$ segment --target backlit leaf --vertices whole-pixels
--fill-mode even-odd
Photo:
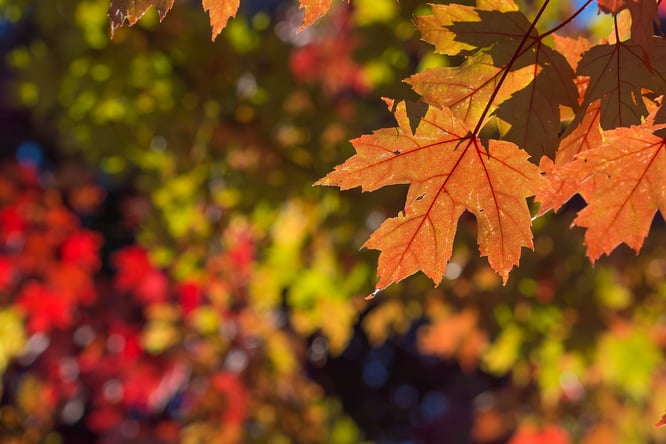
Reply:
[[[487,117],[498,107],[496,115],[510,126],[504,138],[517,144],[533,156],[544,154],[553,156],[558,143],[560,113],[559,104],[575,109],[579,106],[573,71],[562,54],[547,46],[533,25],[522,12],[508,8],[504,10],[490,10],[455,5],[433,6],[433,15],[429,18],[416,20],[425,40],[434,44],[437,51],[450,55],[477,55],[468,58],[460,68],[441,68],[434,72],[426,72],[412,77],[408,81],[427,103],[450,106],[462,104],[464,116],[457,114],[473,127],[482,126],[485,122],[469,122]],[[467,107],[463,100],[474,96]]]
[[[639,124],[648,113],[642,95],[642,89],[646,88],[658,93],[663,93],[666,86],[663,69],[658,64],[655,71],[647,65],[642,55],[642,49],[634,42],[630,41],[613,44],[597,45],[584,53],[578,67],[577,74],[591,77],[582,106],[585,110],[594,100],[601,99],[601,108],[600,121],[602,128],[609,129],[625,126]],[[655,41],[654,49],[655,59],[666,57],[666,45],[663,40]]]
[[[427,103],[439,107],[449,107],[455,116],[463,121],[468,125],[473,127],[481,117],[488,102],[499,85],[499,81],[504,70],[493,65],[490,55],[482,55],[470,57],[459,67],[445,67],[430,69],[412,76],[405,80]],[[509,73],[493,99],[495,103],[501,103],[509,98],[515,92],[527,84],[534,75],[535,67],[529,66]],[[497,106],[492,106],[489,111],[494,111]]]
[[[436,52],[449,55],[456,55],[466,50],[472,50],[479,45],[468,44],[458,38],[455,32],[449,29],[455,22],[476,22],[480,21],[479,11],[494,10],[502,12],[517,11],[519,7],[512,1],[486,1],[478,0],[476,8],[470,6],[457,4],[439,5],[431,5],[432,15],[417,16],[415,23],[424,40],[434,45]]]
[[[585,241],[588,255],[593,262],[603,254],[609,254],[619,243],[625,243],[638,253],[648,232],[654,216],[659,209],[666,216],[666,183],[663,179],[663,173],[666,169],[666,140],[653,134],[654,128],[649,119],[644,124],[627,128],[623,127],[604,132],[604,141],[600,147],[580,153],[567,173],[568,179],[581,182],[591,178],[600,177],[595,183],[595,187],[588,190],[584,197],[588,204],[576,217],[574,224],[586,228]]]
[[[234,18],[237,12],[239,6],[240,0],[202,0],[203,9],[209,13],[212,30],[211,39],[215,40],[216,38],[225,27],[229,18]]]
[[[527,154],[510,142],[480,139],[470,135],[470,130],[448,110],[431,107],[414,134],[412,134],[404,103],[399,103],[394,112],[399,128],[383,129],[353,141],[357,154],[319,181],[317,185],[334,185],[345,189],[361,186],[364,191],[370,191],[388,185],[404,183],[410,184],[404,213],[385,221],[366,243],[366,247],[380,250],[377,289],[381,289],[420,270],[438,284],[441,280],[450,256],[458,219],[466,209],[476,216],[478,224],[478,239],[481,255],[488,256],[491,267],[506,280],[510,270],[519,262],[521,247],[532,248],[531,221],[525,198],[533,194],[541,179],[536,167],[527,161]]]
[[[163,20],[167,13],[173,6],[174,0],[111,0],[108,14],[110,19],[111,29],[111,37],[117,28],[126,24],[130,26],[134,25],[152,6],[157,10],[161,21]]]
[[[313,23],[320,17],[326,13],[330,7],[332,0],[300,0],[299,2],[300,8],[304,10],[304,18],[302,26],[299,29],[301,30],[309,26]]]
[[[604,12],[616,15],[621,11],[625,9],[629,9],[631,16],[631,37],[643,50],[646,61],[649,61],[649,54],[653,43],[654,29],[654,25],[658,23],[658,16],[657,1],[653,0],[598,0],[599,9]]]
[[[576,155],[600,146],[602,142],[602,134],[599,122],[600,103],[598,99],[588,107],[583,115],[583,120],[569,134],[565,134],[558,149],[555,162],[546,156],[542,157],[540,166],[545,173],[545,177],[548,182],[544,182],[544,187],[536,194],[536,200],[542,204],[538,214],[543,214],[552,208],[555,212],[578,192],[584,197],[587,195],[586,191],[602,178],[598,176],[582,178],[572,178],[566,171]]]

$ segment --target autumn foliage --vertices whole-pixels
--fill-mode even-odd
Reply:
[[[511,269],[519,263],[522,247],[533,248],[527,197],[536,196],[540,215],[551,209],[556,211],[575,194],[580,194],[588,203],[573,223],[586,229],[585,244],[592,262],[624,242],[638,252],[657,210],[664,209],[660,181],[661,137],[653,134],[662,128],[661,96],[666,92],[666,41],[652,31],[658,20],[656,1],[598,2],[599,11],[614,16],[613,34],[597,42],[557,34],[594,2],[590,0],[557,24],[542,25],[539,20],[551,2],[545,1],[530,20],[512,0],[494,2],[478,1],[476,7],[457,4],[432,5],[432,14],[417,17],[415,24],[425,41],[433,45],[436,53],[462,57],[461,65],[426,70],[405,80],[429,107],[423,115],[409,109],[406,103],[387,101],[399,126],[353,140],[357,154],[316,184],[371,191],[391,184],[410,184],[404,214],[386,221],[364,246],[380,251],[376,292],[421,270],[438,285],[449,260],[458,217],[466,210],[477,218],[479,251],[506,283]],[[125,23],[132,25],[153,5],[163,19],[174,2],[110,2],[111,31]],[[203,8],[210,11],[213,39],[236,13],[238,2],[218,2],[214,6],[204,0]],[[310,25],[330,8],[330,2],[300,2],[306,14],[301,29]],[[631,149],[621,141],[633,140]],[[616,188],[627,192],[608,193]]]
[[[555,34],[591,2],[561,22],[541,30],[539,19],[550,3],[546,0],[531,21],[511,2],[478,2],[476,7],[453,4],[432,6],[433,14],[417,18],[416,25],[425,40],[434,45],[436,52],[465,58],[461,66],[429,69],[406,80],[430,107],[413,131],[404,105],[398,105],[395,114],[399,126],[394,130],[382,130],[353,141],[357,154],[318,183],[348,188],[359,186],[368,191],[394,183],[410,183],[404,214],[387,220],[365,245],[380,250],[377,291],[420,270],[438,284],[449,261],[458,218],[466,209],[477,218],[479,251],[506,283],[510,270],[519,263],[521,247],[532,248],[531,217],[525,198],[535,195],[542,215],[548,209],[556,210],[578,192],[588,202],[573,223],[586,229],[585,241],[588,256],[593,262],[623,242],[639,252],[657,210],[663,210],[662,150],[664,140],[654,133],[662,128],[659,111],[666,84],[662,38],[653,36],[652,27],[657,20],[657,6],[652,0],[609,5],[600,1],[600,9],[615,16],[625,10],[631,17],[621,22],[615,19],[612,40],[593,43],[581,37],[574,39]],[[547,38],[554,38],[555,48],[546,45]],[[529,155],[541,170],[526,161]]]
[[[110,262],[116,272],[112,283],[99,279],[101,235],[82,228],[76,215],[64,207],[64,195],[54,190],[45,194],[39,187],[35,168],[5,164],[0,179],[0,245],[5,308],[1,309],[3,346],[0,357],[3,372],[13,360],[23,353],[22,361],[4,376],[10,381],[7,397],[17,406],[17,422],[2,421],[3,436],[30,441],[29,436],[48,433],[58,410],[64,422],[79,421],[84,413],[84,399],[89,404],[84,420],[89,429],[112,440],[122,436],[173,442],[186,439],[225,443],[243,442],[243,424],[264,407],[281,409],[283,417],[274,419],[286,426],[285,432],[313,443],[327,438],[324,422],[311,412],[317,411],[318,391],[297,367],[283,362],[293,351],[285,335],[271,327],[243,299],[255,250],[249,227],[239,223],[227,232],[229,242],[223,254],[210,258],[198,278],[176,282],[152,262],[146,250],[133,245],[115,251]],[[309,427],[297,431],[290,409],[310,412],[311,417],[302,419]],[[31,378],[22,378],[20,367],[33,364],[38,359]],[[181,431],[174,419],[187,416],[190,425]],[[270,387],[277,371],[282,385]],[[22,429],[24,420],[32,424],[32,432]],[[288,385],[298,385],[299,391],[283,390]],[[118,427],[130,427],[132,431],[119,434]],[[266,359],[276,365],[258,365]],[[136,420],[149,421],[138,427]]]
[[[84,164],[94,179],[21,157],[3,163],[0,179],[0,369],[4,382],[0,411],[0,434],[25,442],[37,442],[62,427],[80,427],[105,442],[361,442],[361,434],[349,415],[374,439],[492,443],[613,443],[660,439],[666,395],[663,355],[666,346],[663,230],[656,229],[644,255],[627,258],[618,247],[623,244],[638,253],[666,214],[666,112],[666,48],[656,0],[554,2],[495,0],[457,2],[301,0],[259,6],[249,0],[178,2],[171,0],[67,1],[30,8],[20,0],[5,0],[24,13],[36,32],[7,51],[14,97],[54,139],[54,164]],[[407,185],[404,206],[392,191],[394,185]],[[590,11],[610,25],[602,30],[591,26]],[[357,198],[326,187],[374,192]],[[365,388],[346,380],[357,369]],[[360,246],[380,253],[369,262]],[[345,380],[326,372],[330,364]]]

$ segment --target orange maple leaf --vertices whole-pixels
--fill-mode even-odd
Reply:
[[[161,22],[173,6],[175,0],[111,0],[108,15],[110,19],[111,37],[113,37],[115,30],[123,25],[132,26],[152,7],[156,8]],[[202,0],[203,9],[209,13],[212,30],[210,39],[214,40],[226,26],[229,18],[235,18],[241,0]],[[304,9],[304,22],[298,30],[302,30],[310,25],[329,10],[332,0],[299,0],[300,9]]]
[[[456,33],[449,28],[458,22],[481,22],[480,11],[497,11],[501,12],[518,11],[518,7],[512,0],[504,1],[477,0],[477,7],[457,4],[449,4],[445,5],[431,4],[432,14],[415,17],[415,24],[421,35],[423,40],[435,45],[435,52],[452,56],[478,48],[479,45],[467,43],[459,39]]]
[[[510,127],[503,138],[515,143],[532,155],[554,154],[558,141],[560,114],[559,104],[578,109],[578,95],[574,81],[574,71],[561,54],[543,43],[546,34],[540,35],[526,16],[511,4],[499,9],[498,2],[477,1],[477,8],[459,5],[432,5],[433,15],[417,19],[417,25],[425,40],[435,45],[435,51],[453,56],[462,55],[468,56],[464,64],[456,68],[440,68],[412,76],[407,82],[430,104],[452,106],[454,113],[464,112],[465,122],[494,114]]]
[[[210,23],[212,28],[211,39],[214,41],[224,28],[230,18],[234,18],[239,8],[240,0],[202,0],[203,9],[209,13],[210,19]]]
[[[593,45],[591,41],[581,36],[579,36],[575,39],[568,37],[553,34],[556,49],[562,54],[575,72],[577,68],[583,53],[590,49]]]
[[[481,256],[487,256],[491,267],[507,281],[509,272],[519,261],[522,247],[532,248],[531,217],[525,198],[534,194],[542,179],[537,168],[527,160],[528,154],[509,141],[483,140],[471,134],[470,129],[447,108],[430,107],[413,134],[411,129],[405,103],[399,102],[394,113],[399,127],[382,129],[352,141],[357,153],[315,184],[338,186],[343,189],[361,186],[363,191],[371,191],[392,184],[410,184],[404,213],[385,221],[363,246],[381,251],[378,262],[378,282],[375,289],[380,290],[418,271],[422,271],[437,285],[441,280],[450,257],[458,220],[465,210],[474,214],[478,223],[478,240]],[[393,101],[387,100],[388,107],[393,108]]]
[[[299,0],[300,9],[304,9],[304,18],[303,23],[299,29],[299,31],[309,26],[328,11],[330,7],[332,0]]]
[[[663,125],[655,126],[651,118],[639,126],[623,127],[604,132],[604,141],[599,147],[580,153],[567,169],[567,179],[581,183],[586,180],[596,179],[593,187],[589,187],[583,196],[587,202],[587,206],[579,212],[573,224],[586,228],[585,241],[588,256],[593,262],[603,254],[610,254],[620,243],[624,243],[638,252],[641,248],[657,210],[666,216],[666,184],[663,179],[663,173],[666,169],[666,140],[653,134],[656,129],[663,128]]]
[[[494,105],[487,110],[491,112],[496,109],[496,105],[510,98],[512,94],[529,83],[534,76],[534,71],[540,67],[528,66],[509,73],[496,93],[504,69],[493,64],[490,56],[485,54],[475,56],[469,57],[462,65],[455,67],[444,67],[429,69],[421,73],[415,74],[405,80],[422,97],[425,102],[438,107],[449,107],[455,116],[462,120],[468,125],[474,127],[484,112],[491,98],[495,92]]]
[[[544,187],[538,191],[535,198],[541,205],[537,214],[542,215],[551,209],[556,211],[574,195],[578,193],[584,197],[587,189],[594,186],[597,178],[593,178],[580,183],[569,179],[565,171],[569,163],[573,161],[577,154],[600,146],[602,141],[602,133],[600,125],[600,100],[596,100],[578,113],[561,136],[559,145],[554,162],[547,156],[541,157],[540,166],[545,174]],[[557,50],[561,52],[572,68],[576,69],[583,53],[592,48],[592,43],[584,38],[573,39],[554,35]],[[579,76],[576,80],[579,93],[579,101],[583,101],[589,82],[589,77]]]
[[[159,15],[160,21],[163,20],[167,13],[173,6],[174,0],[111,0],[108,15],[110,19],[111,33],[112,38],[117,28],[127,23],[129,27],[133,25],[152,7],[156,8]]]
[[[565,133],[560,143],[554,162],[546,156],[541,157],[540,167],[544,172],[546,181],[543,188],[538,191],[535,198],[541,205],[537,214],[542,215],[551,209],[557,211],[573,196],[578,193],[585,198],[588,189],[598,181],[598,177],[586,178],[579,182],[577,175],[573,180],[567,170],[577,154],[596,148],[602,144],[602,132],[599,124],[600,102],[599,99],[590,105],[583,114],[582,121],[573,127],[572,131]]]

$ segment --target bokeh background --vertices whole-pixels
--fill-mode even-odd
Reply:
[[[406,188],[392,187],[368,194],[311,186],[354,152],[348,140],[394,123],[380,97],[418,99],[400,80],[425,68],[460,63],[434,53],[417,35],[410,18],[429,11],[425,2],[410,0],[337,0],[326,17],[299,33],[302,15],[294,1],[242,0],[239,14],[213,43],[207,16],[197,1],[179,0],[161,24],[153,9],[133,28],[120,28],[109,38],[108,0],[0,0],[0,369],[3,380],[0,407],[0,443],[377,443],[381,444],[492,443],[666,443],[666,432],[654,426],[666,409],[666,257],[664,220],[658,217],[639,257],[623,246],[592,267],[584,254],[581,230],[568,228],[581,201],[534,221],[535,252],[527,251],[505,287],[477,252],[475,219],[464,215],[444,282],[436,288],[420,274],[365,300],[374,287],[376,252],[359,249],[374,228],[402,208]],[[569,34],[604,33],[609,23],[592,5],[588,15],[565,29]],[[577,2],[554,2],[544,22],[557,23]],[[540,2],[522,2],[527,15]]]

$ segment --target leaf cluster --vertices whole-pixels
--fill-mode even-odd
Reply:
[[[124,25],[133,26],[151,8],[155,8],[162,21],[174,4],[174,0],[111,0],[108,14],[110,19],[111,33],[112,36],[117,28]],[[214,41],[227,24],[228,20],[235,17],[240,5],[240,0],[202,0],[202,8],[209,13],[212,39]],[[299,8],[304,9],[304,18],[300,30],[310,25],[327,12],[331,5],[332,0],[299,0]]]
[[[403,213],[386,221],[364,245],[380,251],[376,292],[420,270],[438,285],[450,259],[458,219],[466,211],[476,216],[480,252],[506,283],[511,269],[519,263],[522,247],[533,248],[531,231],[532,219],[526,198],[533,196],[541,204],[538,215],[560,208],[576,193],[587,201],[573,223],[584,228],[587,254],[593,262],[623,242],[639,252],[657,210],[666,211],[662,128],[664,120],[661,98],[666,91],[666,40],[652,31],[658,17],[656,1],[598,2],[599,10],[613,17],[613,34],[594,43],[581,35],[576,39],[559,35],[579,14],[595,4],[590,0],[557,22],[544,26],[540,21],[552,3],[544,0],[533,18],[528,18],[513,1],[477,1],[475,7],[459,4],[431,5],[432,13],[417,17],[415,23],[425,41],[434,45],[436,53],[463,59],[457,66],[428,69],[405,80],[428,106],[425,114],[413,116],[407,103],[387,101],[399,126],[380,130],[352,141],[357,153],[317,183],[345,188],[361,187],[366,192],[392,184],[410,184]]]

